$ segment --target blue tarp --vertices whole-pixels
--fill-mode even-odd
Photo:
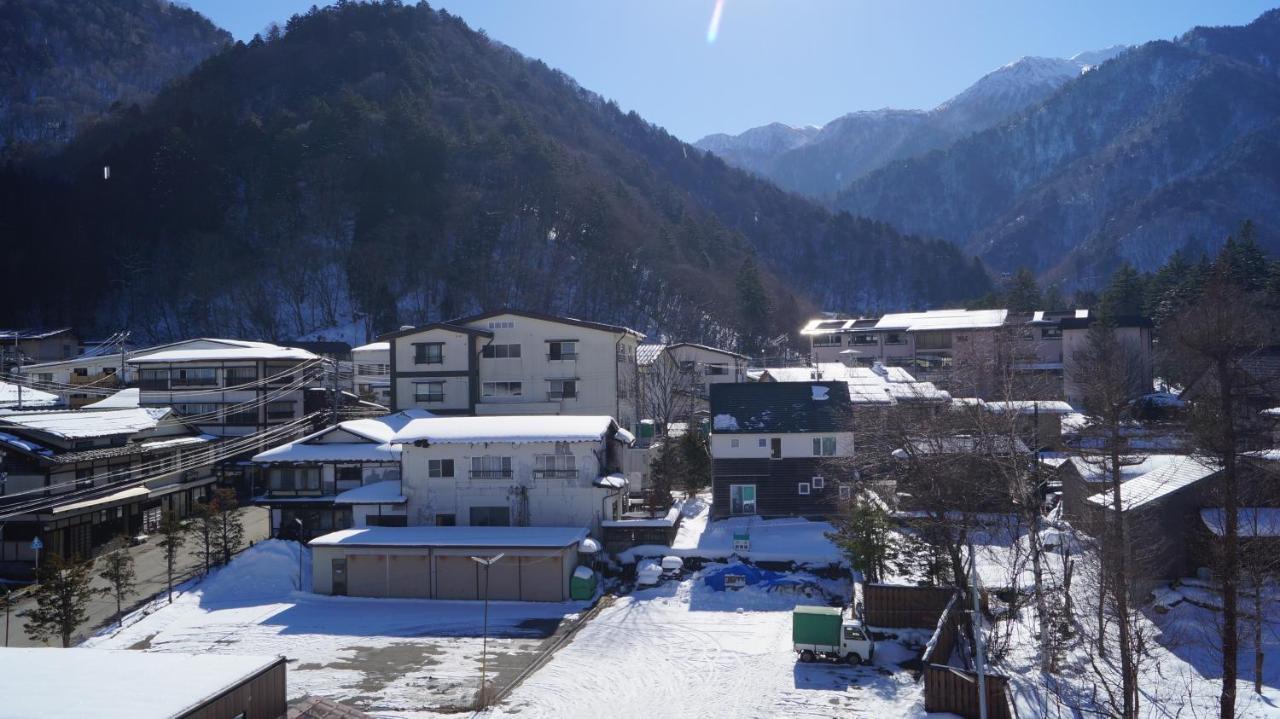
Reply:
[[[725,575],[744,575],[746,585],[755,585],[760,584],[766,587],[781,583],[795,582],[782,573],[765,570],[746,564],[733,564],[703,576],[706,585],[718,591],[725,591]]]

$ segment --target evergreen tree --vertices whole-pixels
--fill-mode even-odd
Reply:
[[[1228,237],[1217,258],[1216,267],[1233,284],[1246,292],[1254,292],[1262,289],[1266,286],[1270,268],[1264,251],[1256,243],[1256,233],[1252,221],[1246,220],[1243,224],[1237,237]]]
[[[157,530],[160,537],[158,544],[164,555],[166,566],[167,588],[168,601],[172,602],[172,590],[177,561],[180,551],[186,540],[187,529],[184,525],[172,511],[166,511]]]
[[[1113,274],[1102,294],[1098,309],[1101,316],[1112,317],[1139,315],[1143,312],[1145,283],[1141,274],[1129,262],[1124,262]]]
[[[215,565],[219,560],[221,553],[216,541],[218,532],[216,510],[214,506],[216,498],[195,505],[192,512],[193,516],[193,522],[188,529],[197,543],[196,552],[202,563],[203,567],[202,571],[207,574],[211,566]]]
[[[754,259],[748,256],[741,266],[735,282],[738,304],[739,327],[743,337],[741,346],[749,353],[758,353],[762,351],[771,322],[772,309],[768,294],[764,286]]]
[[[228,488],[218,489],[212,503],[215,522],[216,531],[214,544],[221,554],[221,560],[223,564],[229,563],[244,541],[244,530],[242,517],[238,511],[238,503],[234,489]]]
[[[877,582],[882,580],[886,574],[891,561],[896,558],[896,540],[889,515],[877,500],[860,497],[849,503],[847,510],[840,515],[836,522],[836,531],[827,533],[827,537],[837,545],[853,566],[861,570],[868,582]]]
[[[51,554],[41,568],[38,576],[39,582],[34,594],[36,607],[19,614],[27,620],[26,632],[35,641],[44,642],[54,637],[59,637],[63,648],[71,647],[72,633],[89,619],[88,608],[90,600],[102,593],[90,587],[92,562],[66,561],[58,554]]]
[[[1011,312],[1031,312],[1042,308],[1042,298],[1040,289],[1035,276],[1030,270],[1024,267],[1019,269],[1006,283],[1004,290],[1004,303]]]
[[[693,497],[711,484],[711,459],[707,437],[692,426],[678,441],[681,461],[683,465],[683,487],[687,497]]]
[[[656,454],[650,464],[649,484],[645,496],[645,504],[651,516],[666,512],[672,504],[671,493],[674,488],[683,484],[683,476],[685,468],[678,442],[664,438],[656,448]]]
[[[134,558],[127,548],[128,544],[127,538],[120,536],[116,541],[117,548],[105,556],[102,561],[103,567],[98,576],[108,582],[109,586],[106,594],[114,599],[117,605],[115,621],[120,622],[122,614],[123,602],[136,593],[136,575],[134,567]]]

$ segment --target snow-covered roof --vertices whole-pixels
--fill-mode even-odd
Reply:
[[[1237,512],[1238,534],[1242,537],[1280,537],[1280,508],[1271,508],[1239,508]],[[1202,508],[1200,512],[1201,519],[1207,529],[1217,536],[1223,536],[1225,530],[1224,523],[1227,514],[1223,508]]]
[[[342,492],[333,500],[335,504],[402,504],[408,501],[402,493],[401,483],[397,480],[387,480],[364,485]]]
[[[167,350],[130,358],[125,361],[131,364],[150,364],[161,363],[237,361],[250,360],[280,360],[303,361],[316,359],[317,355],[303,349],[277,346],[266,343],[250,342],[237,342],[238,346],[221,348],[185,349]]]
[[[140,388],[125,388],[103,399],[83,406],[83,409],[112,409],[135,408],[140,407]]]
[[[1280,407],[1276,407],[1272,408],[1269,408],[1262,411],[1261,414],[1266,416],[1273,417],[1280,417]]]
[[[1121,464],[1120,473],[1123,482],[1154,471],[1168,465],[1185,457],[1185,455],[1165,454],[1153,454],[1147,455],[1125,457]],[[1076,456],[1071,457],[1070,461],[1085,482],[1106,482],[1110,479],[1108,470],[1104,463],[1105,457],[1099,454],[1096,462],[1090,461],[1084,457]]]
[[[207,434],[201,434],[194,436],[183,436],[159,439],[140,443],[139,446],[145,450],[151,451],[183,446],[201,444],[218,441],[220,438],[216,436]]]
[[[27,440],[5,432],[0,431],[0,445],[8,446],[9,448],[16,449],[35,454],[47,456],[51,456],[55,454],[53,450],[37,443]]]
[[[592,483],[595,487],[614,489],[624,489],[629,485],[629,481],[623,474],[612,474],[595,478]]]
[[[149,496],[152,492],[148,487],[138,486],[124,489],[108,494],[72,503],[57,505],[49,512],[55,515],[69,513],[94,507],[99,507],[128,500]]]
[[[173,717],[184,716],[226,691],[283,660],[279,657],[233,655],[210,653],[151,652],[131,650],[32,648],[0,648],[0,673],[6,685],[20,690],[6,691],[1,715],[15,717],[40,717],[44,719],[67,719],[91,716],[100,719],[136,719],[140,717]]]
[[[80,410],[25,412],[0,415],[0,426],[8,425],[65,439],[80,439],[134,433],[155,428],[160,419],[169,413],[169,408],[134,408],[107,410]]]
[[[419,409],[413,408],[380,417],[349,420],[262,452],[253,457],[251,461],[264,463],[277,462],[319,463],[336,462],[394,462],[399,460],[401,453],[401,445],[390,442],[395,434],[413,420],[433,417],[432,413]],[[318,442],[322,438],[338,429],[368,440],[363,442]]]
[[[352,348],[351,353],[363,352],[390,351],[390,342],[386,341],[381,341],[379,342],[374,342]]]
[[[761,371],[777,382],[845,381],[849,386],[850,399],[854,404],[893,405],[899,402],[938,402],[950,399],[950,394],[929,382],[918,382],[905,368],[885,366],[878,363],[872,367],[848,366],[839,362],[817,363],[810,367],[793,367],[767,368]]]
[[[400,443],[423,441],[438,444],[563,442],[589,442],[602,440],[616,423],[608,416],[526,415],[522,416],[481,416],[437,417],[412,420],[394,436],[394,441]]]
[[[564,527],[458,526],[416,526],[412,527],[377,527],[336,531],[311,540],[309,546],[404,546],[409,547],[438,546],[503,548],[501,547],[557,548],[575,545],[588,534],[585,529]]]
[[[25,387],[21,387],[21,407],[47,407],[56,405],[61,401],[57,395]],[[19,406],[19,385],[10,383],[0,382],[0,407],[15,408]]]
[[[646,366],[652,364],[662,353],[667,348],[667,344],[657,343],[646,343],[637,345],[636,352],[637,365]]]
[[[1031,415],[1036,413],[1065,415],[1075,412],[1074,407],[1063,401],[1045,401],[1025,400],[1023,401],[987,401],[984,405],[987,410],[996,413],[1006,413],[1011,412],[1019,414]]]
[[[898,313],[884,315],[876,324],[876,329],[915,331],[980,329],[1000,327],[1004,324],[1008,311],[1004,309],[980,310],[945,309],[922,312]]]
[[[1121,484],[1121,504],[1125,511],[1141,507],[1194,484],[1211,476],[1218,471],[1217,467],[1188,456],[1182,456],[1153,471],[1143,474]],[[1086,498],[1090,503],[1101,506],[1110,506],[1113,500],[1110,490],[1104,490]]]

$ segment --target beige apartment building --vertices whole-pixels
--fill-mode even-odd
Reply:
[[[388,342],[392,409],[422,408],[434,414],[511,415],[599,415],[615,417],[621,426],[633,430],[637,420],[638,379],[636,349],[644,335],[626,327],[513,310],[503,310],[401,330],[380,338]]]

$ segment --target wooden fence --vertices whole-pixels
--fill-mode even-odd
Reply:
[[[865,625],[872,627],[897,628],[934,628],[955,591],[947,588],[880,584],[865,584],[863,588],[863,620]]]
[[[935,631],[922,654],[925,706],[927,712],[948,712],[972,719],[980,718],[978,681],[976,672],[948,665],[957,643],[961,645],[965,666],[969,667],[967,644],[963,639],[968,636],[969,616],[964,610],[962,594],[955,592],[937,619]],[[1007,676],[987,673],[985,679],[989,719],[1017,719],[1016,709],[1012,701]]]

